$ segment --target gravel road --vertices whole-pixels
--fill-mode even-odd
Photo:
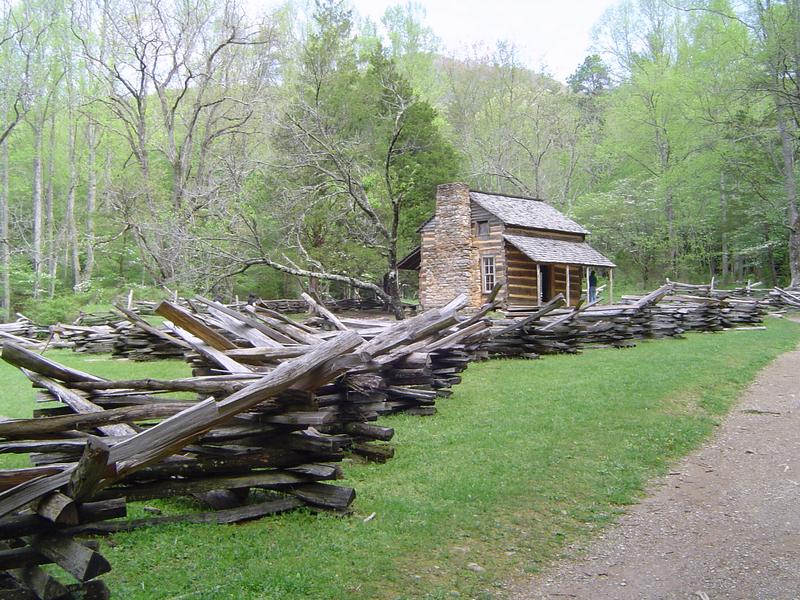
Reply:
[[[675,466],[669,474],[654,485],[650,495],[601,536],[570,552],[578,558],[563,560],[533,580],[512,582],[509,596],[519,600],[576,598],[589,600],[612,599],[773,600],[800,599],[800,348],[779,357],[762,371],[721,426],[711,442]]]

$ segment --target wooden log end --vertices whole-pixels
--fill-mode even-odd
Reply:
[[[79,514],[76,504],[73,499],[59,492],[53,492],[43,497],[36,505],[34,510],[40,515],[51,522],[66,525],[76,525],[79,521]]]

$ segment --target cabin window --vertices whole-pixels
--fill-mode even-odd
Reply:
[[[484,293],[490,293],[494,287],[496,282],[495,271],[495,256],[484,256],[482,259],[482,271],[483,289]]]
[[[477,221],[477,237],[481,238],[485,238],[489,237],[489,225],[488,221]]]

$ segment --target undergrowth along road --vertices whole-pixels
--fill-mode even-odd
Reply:
[[[182,598],[410,598],[493,597],[501,593],[500,582],[515,573],[536,571],[569,544],[613,520],[623,507],[637,500],[648,480],[704,440],[755,373],[777,355],[798,345],[800,325],[769,319],[767,330],[688,335],[687,339],[647,342],[628,350],[590,350],[579,356],[554,356],[538,361],[498,360],[471,365],[452,397],[438,402],[439,414],[429,418],[394,416],[381,422],[396,429],[397,456],[386,465],[345,464],[346,482],[357,489],[356,515],[345,518],[301,511],[237,526],[172,525],[115,535],[103,551],[114,567],[106,579],[117,597],[129,599]],[[77,355],[68,357],[70,364],[103,375],[121,367],[128,376],[145,373],[160,377],[185,375],[185,366],[179,363],[120,364]],[[22,376],[3,365],[0,412],[12,417],[30,414],[33,395]],[[198,508],[189,500],[150,502],[168,513]],[[131,516],[142,515],[142,504],[132,504]]]

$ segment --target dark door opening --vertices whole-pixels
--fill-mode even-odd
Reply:
[[[541,288],[541,303],[546,303],[551,299],[552,265],[540,265]]]

